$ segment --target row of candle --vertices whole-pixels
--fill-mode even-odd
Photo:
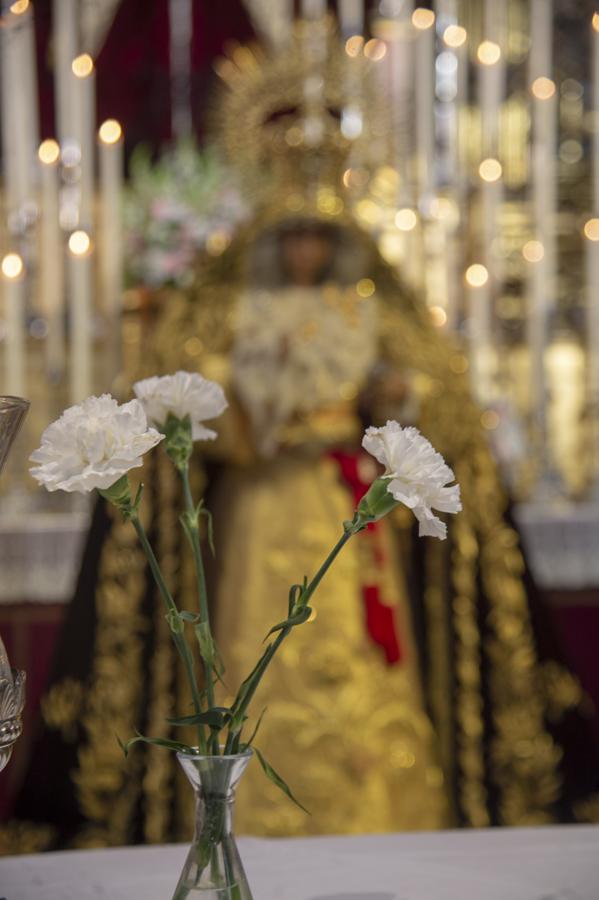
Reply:
[[[34,293],[39,297],[36,311],[45,319],[47,375],[59,377],[67,370],[70,398],[75,403],[93,391],[93,329],[95,287],[100,287],[101,310],[111,326],[116,325],[122,292],[122,248],[121,203],[123,168],[123,143],[121,126],[114,120],[106,120],[95,135],[95,68],[90,54],[77,52],[77,15],[73,0],[54,0],[55,75],[58,141],[37,139],[37,96],[24,90],[19,74],[35,63],[33,9],[29,0],[18,0],[10,8],[2,33],[3,86],[10,85],[2,96],[2,131],[5,138],[3,176],[10,245],[2,261],[2,291],[4,298],[4,391],[15,394],[27,394],[27,323]],[[94,184],[96,147],[99,166],[99,191]]]

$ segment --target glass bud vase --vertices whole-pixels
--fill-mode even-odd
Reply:
[[[252,756],[252,751],[248,750],[242,754],[226,756],[198,756],[181,753],[176,755],[195,792],[196,798],[196,817],[194,838],[172,900],[184,900],[189,897],[207,900],[253,900],[232,830],[236,787]]]

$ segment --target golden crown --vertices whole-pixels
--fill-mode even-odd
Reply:
[[[372,61],[363,54],[363,40],[356,36],[343,46],[331,18],[315,21],[297,21],[288,46],[272,56],[255,46],[237,46],[217,62],[215,69],[227,88],[219,99],[216,123],[218,138],[228,160],[237,169],[253,203],[261,209],[268,207],[300,216],[337,217],[344,209],[344,175],[352,165],[369,166],[373,161],[384,115],[371,86]]]

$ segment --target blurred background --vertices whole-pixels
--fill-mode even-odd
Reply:
[[[430,326],[451,346],[450,372],[467,379],[523,544],[544,615],[559,643],[561,657],[582,685],[590,743],[599,741],[593,710],[599,702],[599,205],[599,11],[591,0],[439,0],[418,6],[408,0],[50,0],[2,0],[0,29],[2,168],[0,200],[0,364],[2,392],[30,398],[32,409],[0,484],[0,630],[12,662],[29,672],[25,735],[0,783],[0,813],[9,816],[24,772],[65,609],[73,596],[91,513],[83,499],[39,495],[22,464],[44,428],[67,405],[97,391],[127,392],[127,377],[144,353],[144,327],[160,292],[193,290],[198,266],[224,259],[238,231],[252,221],[256,208],[236,160],[218,139],[222,83],[233,89],[271,54],[286,51],[296,21],[317,22],[329,13],[339,58],[362,65],[337,76],[345,92],[335,112],[341,137],[351,146],[333,192],[317,194],[318,211],[333,221],[343,208],[415,295]],[[313,46],[316,77],[302,88],[318,144],[318,104],[326,105],[318,65],[326,66]],[[288,128],[285,153],[313,138]],[[368,119],[366,99],[374,95],[378,118]],[[196,353],[193,335],[186,345],[190,359]],[[362,278],[364,297],[372,290]]]

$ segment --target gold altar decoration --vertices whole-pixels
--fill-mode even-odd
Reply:
[[[384,708],[370,722],[370,759],[355,759],[349,742],[319,768],[321,793],[344,783],[348,796],[306,825],[247,780],[252,815],[271,833],[429,827],[450,823],[525,825],[552,821],[560,790],[560,749],[547,727],[548,711],[575,706],[580,698],[566,673],[545,671],[538,662],[523,579],[524,564],[516,532],[505,519],[507,501],[487,439],[499,422],[491,404],[505,371],[496,372],[497,354],[489,346],[474,368],[491,393],[472,400],[472,363],[465,340],[444,330],[449,321],[471,320],[461,294],[468,293],[470,308],[497,279],[477,254],[466,260],[466,240],[481,241],[482,199],[468,223],[464,219],[466,183],[457,182],[424,197],[417,193],[421,167],[403,159],[404,122],[393,119],[394,135],[377,134],[384,107],[364,101],[350,116],[354,138],[341,133],[353,61],[374,76],[406,43],[417,39],[409,22],[378,23],[380,38],[340,46],[323,21],[311,29],[301,24],[284,53],[303,88],[289,91],[280,61],[242,47],[218,67],[231,92],[221,103],[221,144],[246,177],[257,212],[249,226],[240,228],[230,244],[215,246],[199,263],[192,289],[130,296],[123,322],[123,393],[138,378],[182,367],[228,383],[239,306],[255,274],[257,256],[290,227],[327,226],[360,272],[345,283],[377,304],[378,361],[409,384],[415,420],[452,466],[462,487],[464,506],[447,543],[424,548],[423,614],[428,648],[424,673],[417,673],[411,617],[402,583],[409,581],[413,541],[406,520],[398,515],[387,538],[401,548],[401,569],[392,575],[397,607],[405,628],[408,668],[387,677],[394,693],[393,715]],[[237,518],[221,569],[243,579],[245,615],[260,623],[266,579],[293,581],[321,538],[317,531],[284,552],[269,520],[277,504],[282,522],[293,517],[295,491],[316,501],[318,478],[331,485],[330,461],[323,452],[301,460],[296,471],[287,472],[285,458],[267,460],[273,481],[286,489],[257,498],[259,464],[245,422],[231,411],[230,428],[196,476],[207,483],[212,465],[224,467],[250,511],[253,576],[241,570],[239,555],[244,529]],[[138,709],[133,695],[144,674],[136,648],[116,654],[100,647],[92,678],[92,698],[82,720],[88,742],[80,752],[75,776],[81,806],[93,821],[75,840],[79,846],[133,840],[125,806],[134,800],[123,788],[126,776],[104,740],[105,722],[117,720],[134,728]],[[184,788],[177,782],[171,760],[152,747],[139,760],[138,780],[131,783],[144,810],[141,831],[144,839],[163,840],[175,833],[184,816]],[[114,529],[103,549],[98,593],[102,606],[99,635],[115,616],[135,617],[145,604],[135,558],[127,555]],[[323,451],[354,428],[361,384],[338,402],[331,416],[307,414],[287,441]],[[282,658],[280,679],[290,690],[274,683],[262,699],[301,731],[307,755],[328,746],[326,721],[304,721],[306,703]],[[495,246],[509,245],[504,271],[522,275],[521,247],[536,237],[521,201],[495,207],[501,218]],[[527,100],[515,98],[501,113],[513,138],[501,170],[514,186],[526,179]],[[175,667],[163,633],[151,661],[152,721],[158,721],[172,685],[164,684],[164,666]],[[170,539],[175,527],[173,504],[165,503],[156,529],[185,596],[191,573]],[[334,687],[340,635],[329,630],[313,661],[323,691]],[[480,161],[481,123],[461,104],[458,158]],[[350,604],[355,595],[350,559],[322,605]],[[358,673],[374,672],[381,661],[357,650],[356,677],[343,702],[358,708],[363,701]],[[350,789],[366,762],[377,775],[361,794],[373,802],[362,807]],[[495,299],[507,319],[522,317],[522,297],[505,293]],[[397,802],[391,813],[383,803],[378,820],[368,814],[390,783]],[[106,669],[133,692],[104,691],[101,681]],[[383,418],[388,401],[375,393],[368,412]],[[224,616],[235,589],[219,587],[218,606]],[[398,753],[381,754],[390,734],[395,733]],[[235,664],[243,668],[246,648],[238,645]],[[59,718],[51,703],[45,706],[47,721]],[[356,636],[349,628],[342,638],[354,648]],[[160,495],[167,498],[172,486],[161,479]],[[402,807],[401,792],[415,801]],[[275,294],[281,285],[259,285]],[[236,136],[240,120],[249,130]],[[369,82],[359,75],[361,91]]]

